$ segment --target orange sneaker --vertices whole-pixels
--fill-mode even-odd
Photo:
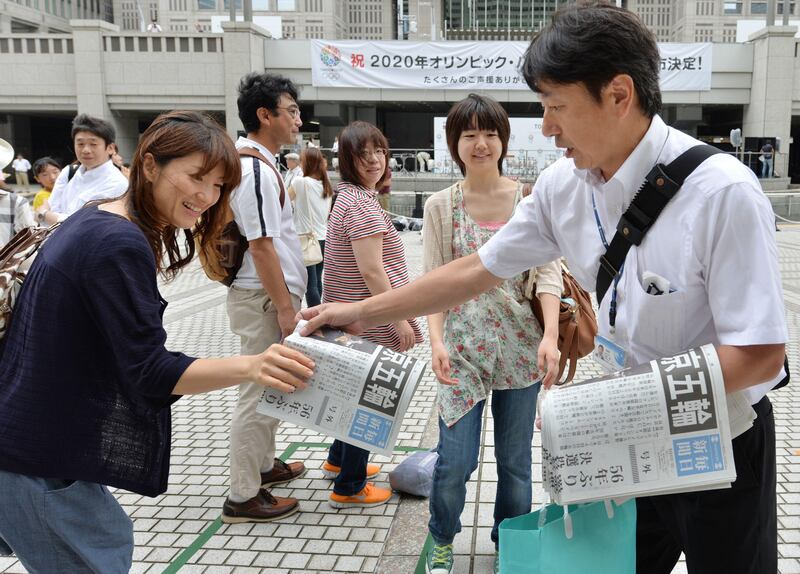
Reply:
[[[333,465],[326,460],[322,466],[322,469],[324,478],[333,480],[337,477],[341,470],[341,467]],[[381,466],[376,464],[367,463],[366,478],[369,479],[376,477],[381,471]]]
[[[331,493],[329,500],[329,504],[334,508],[340,509],[344,508],[359,507],[365,508],[378,506],[387,503],[392,495],[392,490],[375,486],[374,483],[368,482],[360,492],[351,496],[345,496]]]

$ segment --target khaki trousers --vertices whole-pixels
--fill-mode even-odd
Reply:
[[[29,186],[28,172],[22,171],[16,171],[16,184],[23,186]]]
[[[261,485],[260,473],[269,471],[273,467],[276,447],[275,438],[280,420],[256,412],[256,407],[261,398],[264,387],[254,383],[244,383],[239,386],[239,397],[231,422],[230,447],[230,499],[235,502],[243,502],[256,496]],[[233,287],[228,290],[227,307],[231,330],[241,338],[241,353],[245,355],[259,354],[273,344],[281,341],[281,332],[278,322],[276,308],[263,289],[244,289]],[[301,298],[291,295],[295,310],[300,310]]]

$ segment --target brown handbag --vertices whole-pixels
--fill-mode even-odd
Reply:
[[[59,227],[60,223],[56,223],[50,227],[24,228],[13,237],[0,251],[0,339],[2,339],[8,331],[15,302],[30,267],[40,247],[53,231]]]
[[[229,203],[222,207],[225,211],[224,219],[225,225],[219,236],[213,241],[206,244],[204,249],[200,236],[194,236],[201,265],[207,277],[212,280],[220,282],[229,288],[235,279],[243,263],[245,253],[249,246],[249,242],[240,233]],[[277,170],[266,157],[254,148],[245,147],[238,150],[239,156],[255,158],[268,167],[274,172],[278,181],[280,193],[279,199],[282,210],[285,202],[285,192],[283,180]],[[257,193],[260,189],[260,170],[254,164],[254,183]]]
[[[562,262],[563,291],[560,301],[558,325],[558,348],[560,352],[559,371],[556,385],[564,384],[572,380],[575,374],[578,359],[590,354],[594,348],[594,339],[597,333],[597,323],[589,293],[580,286]],[[530,300],[531,307],[536,318],[544,330],[544,324],[542,308],[534,289],[533,294]],[[569,360],[569,366],[566,379],[562,380],[562,376],[567,366]]]

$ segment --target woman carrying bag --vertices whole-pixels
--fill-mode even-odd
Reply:
[[[308,275],[306,302],[309,308],[320,304],[323,286],[322,279],[325,239],[327,231],[327,223],[333,195],[333,190],[327,174],[327,161],[319,148],[307,148],[302,152],[301,159],[302,177],[295,178],[287,191],[295,206],[294,217],[296,230],[300,239]]]
[[[562,288],[560,267],[555,262],[535,269],[537,290],[544,313],[544,333],[534,316],[529,302],[525,297],[526,275],[518,276],[468,302],[443,313],[428,316],[432,356],[432,368],[438,380],[439,441],[430,502],[429,530],[435,543],[425,560],[427,574],[450,574],[453,564],[453,539],[462,528],[459,519],[465,503],[467,481],[478,464],[483,411],[491,394],[498,481],[491,538],[497,548],[500,521],[531,512],[531,446],[540,379],[549,387],[558,374],[558,308]],[[450,153],[465,176],[462,181],[433,195],[425,204],[423,232],[425,272],[475,252],[508,221],[522,197],[522,185],[501,175],[510,135],[510,125],[505,111],[497,101],[473,94],[452,106],[446,121],[446,136]]]
[[[154,497],[167,490],[170,452],[171,404],[183,395],[207,392],[251,381],[286,392],[304,388],[314,363],[296,351],[274,344],[259,355],[198,359],[167,350],[162,317],[166,304],[158,291],[157,274],[169,279],[192,260],[195,251],[194,234],[201,234],[201,247],[214,240],[224,226],[226,203],[241,177],[239,156],[226,132],[214,121],[195,112],[177,111],[158,116],[142,135],[133,159],[128,191],[118,199],[87,204],[54,231],[37,254],[15,304],[10,326],[0,345],[0,535],[32,574],[52,572],[121,574],[130,572],[134,541],[132,523],[107,485]]]

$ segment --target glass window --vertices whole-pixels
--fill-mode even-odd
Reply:
[[[269,11],[269,4],[268,0],[252,0],[252,9],[255,11]]]
[[[767,14],[767,2],[751,2],[751,14]]]
[[[236,0],[235,5],[237,10],[243,9],[242,8],[242,0]],[[224,0],[224,9],[225,11],[229,10],[229,0]]]
[[[724,14],[742,14],[742,2],[724,2]]]
[[[777,13],[781,16],[784,12],[784,7],[783,0],[778,0],[777,7]],[[793,15],[795,12],[795,4],[796,3],[792,2],[789,5],[789,14]]]
[[[277,0],[277,11],[296,11],[297,9],[296,4],[296,0]]]
[[[216,10],[216,0],[198,0],[198,10]]]

